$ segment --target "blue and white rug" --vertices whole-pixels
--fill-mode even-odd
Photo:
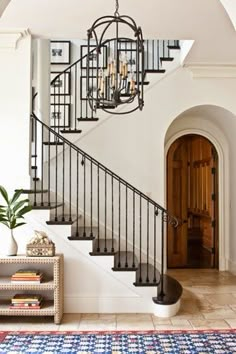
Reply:
[[[76,353],[77,354],[162,354],[166,353],[177,354],[206,354],[210,353],[225,354],[236,354],[236,330],[228,330],[216,331],[207,330],[203,331],[150,331],[120,332],[116,331],[112,332],[18,332],[0,332],[0,354],[19,354],[23,353],[30,354],[57,354],[61,353],[68,354]]]

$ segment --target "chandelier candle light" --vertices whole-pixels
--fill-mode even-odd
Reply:
[[[88,31],[87,46],[86,85],[87,98],[91,109],[95,111],[101,109],[108,113],[117,114],[125,114],[130,113],[138,109],[142,110],[144,104],[143,95],[143,83],[145,75],[144,68],[144,42],[141,28],[137,26],[135,22],[131,17],[124,15],[121,16],[118,11],[119,7],[118,0],[116,0],[116,9],[114,15],[101,17],[94,22],[92,26]],[[121,105],[129,106],[128,108],[116,110]]]

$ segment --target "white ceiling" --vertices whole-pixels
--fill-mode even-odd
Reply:
[[[120,14],[125,14],[129,15],[135,19],[138,25],[142,27],[145,38],[186,39],[190,39],[195,40],[193,47],[185,62],[190,63],[236,64],[236,33],[233,25],[220,0],[120,0]],[[66,38],[86,38],[87,29],[90,27],[95,19],[106,14],[114,14],[115,0],[13,0],[11,1],[0,19],[0,29],[9,28],[29,28],[32,34],[36,36],[61,39]]]

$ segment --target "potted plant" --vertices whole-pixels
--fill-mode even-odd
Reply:
[[[8,244],[6,248],[6,252],[8,256],[13,256],[17,254],[18,247],[15,239],[13,235],[13,230],[18,227],[25,224],[25,222],[22,222],[21,219],[24,219],[24,215],[32,209],[32,207],[28,205],[29,200],[27,199],[19,200],[23,190],[16,190],[12,197],[10,199],[6,190],[3,186],[0,186],[0,194],[6,202],[6,205],[0,205],[0,223],[4,225],[10,229],[9,236],[9,240]],[[8,241],[4,240],[5,244]]]

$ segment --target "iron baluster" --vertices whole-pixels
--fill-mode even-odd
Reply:
[[[154,40],[152,40],[152,69],[155,70],[155,64],[154,49]]]
[[[111,186],[112,202],[112,245],[111,252],[114,252],[114,189],[113,176],[111,176]]]
[[[105,170],[105,231],[104,229],[105,233],[105,239],[104,252],[107,252],[107,174]]]
[[[147,257],[146,255],[147,263],[147,267],[146,282],[149,283],[149,202],[147,199]]]
[[[100,252],[100,195],[99,190],[100,180],[99,176],[100,170],[99,165],[97,165],[97,214],[98,222],[97,220],[98,234],[98,239],[97,248],[97,252]]]
[[[122,255],[120,255],[121,249],[121,188],[120,179],[119,181],[119,188],[118,186],[119,190],[118,203],[118,268],[122,267],[121,266],[120,260],[121,260],[120,256]]]
[[[55,211],[55,221],[58,221],[58,212],[57,208],[58,194],[58,140],[57,138],[55,142],[56,146],[56,156],[55,173],[55,204],[56,206]]]
[[[57,122],[56,117],[59,117],[59,115],[56,108],[56,87],[54,82],[54,89],[53,104],[53,116],[54,124],[53,122],[54,126],[54,127],[56,131]],[[59,124],[59,119],[58,122]],[[55,135],[54,138],[55,140]]]
[[[63,158],[62,163],[62,221],[65,221],[65,144],[63,141],[63,153],[62,160]]]
[[[83,236],[86,237],[86,160],[84,156],[83,157],[83,161],[84,177],[84,223],[83,227],[84,231],[83,232]]]
[[[43,197],[44,193],[43,195],[44,181],[44,148],[43,144],[44,138],[44,128],[42,125],[41,129],[43,130],[41,130],[42,134],[41,139],[42,137],[41,150],[41,206],[45,205],[44,204]],[[35,168],[37,169],[37,165]]]
[[[140,236],[139,245],[139,254],[140,270],[139,281],[141,284],[142,280],[142,198],[140,193],[140,202],[139,219]]]
[[[65,111],[66,111],[65,101],[65,97],[64,95],[62,96],[63,102],[64,113],[63,122],[63,129],[65,129],[66,125],[66,120],[65,122],[66,115]],[[64,72],[63,77],[64,75],[63,79],[64,83],[64,90],[66,90],[66,73]]]
[[[82,92],[83,92],[82,88],[83,84],[82,81],[82,77],[81,75],[80,77],[80,117],[82,120],[83,116],[83,107]],[[81,48],[81,54],[82,52],[82,46]],[[82,75],[82,73],[80,74]],[[81,55],[82,57],[82,54]]]
[[[62,115],[61,112],[62,114],[61,109],[61,104],[60,89],[60,85],[58,85],[58,96],[57,94],[58,98],[58,113],[59,111],[58,116],[57,131],[59,135],[60,127],[60,121],[59,117],[63,116]]]
[[[71,91],[70,93],[71,89],[71,83],[72,71],[70,66],[69,71],[68,84],[69,100],[69,107],[71,107],[72,95]],[[68,124],[70,130],[71,128],[71,110],[69,110],[69,115],[68,120],[69,118]]]
[[[76,218],[77,216],[76,225],[76,236],[79,237],[79,224],[78,226],[79,218],[79,170],[79,154],[77,151],[76,162],[76,193]]]
[[[135,193],[133,190],[133,259],[132,266],[134,269],[135,265]]]
[[[51,203],[50,200],[50,187],[51,189],[50,182],[50,174],[51,168],[50,170],[51,163],[50,148],[50,141],[51,137],[50,130],[48,130],[48,205],[49,207]]]
[[[125,231],[125,248],[126,252],[125,259],[125,267],[128,267],[128,257],[127,259],[128,255],[128,193],[127,184],[126,187],[126,191],[125,195],[126,201],[125,212],[126,216]]]
[[[88,101],[86,98],[85,105],[85,116],[87,120],[89,118],[88,113]]]
[[[161,216],[161,273],[160,278],[161,276],[160,283],[160,291],[158,295],[158,298],[162,301],[165,295],[164,290],[164,219],[164,211],[162,211]]]
[[[157,245],[156,238],[156,218],[157,214],[156,213],[155,206],[154,208],[154,233],[153,231],[154,237],[154,277],[153,282],[156,282],[157,281],[156,274],[156,243]]]
[[[94,116],[94,110],[93,109],[89,110],[91,111],[91,117],[93,120]],[[92,80],[91,78],[92,82],[92,89],[94,86],[94,78],[92,74]],[[94,105],[94,98],[92,95],[92,108]],[[105,68],[105,63],[103,63],[103,68],[104,66]],[[104,59],[103,57],[103,62],[104,62],[105,57]]]
[[[91,227],[90,233],[90,237],[94,236],[93,235],[93,168],[92,159],[90,162],[90,178],[91,188],[90,193],[91,191],[90,196],[90,229]]]
[[[75,100],[74,115],[74,128],[76,131],[77,123],[77,84],[78,76],[77,69],[77,65],[75,65],[75,88],[74,86],[75,94]]]
[[[35,160],[35,166],[37,166],[37,138],[37,121],[35,121],[35,144],[34,146],[35,150],[34,148]],[[38,170],[34,169],[34,203],[33,203],[35,207],[37,203],[36,202],[36,197],[37,181],[37,171]]]
[[[72,221],[72,149],[70,145],[69,154],[69,221]]]

